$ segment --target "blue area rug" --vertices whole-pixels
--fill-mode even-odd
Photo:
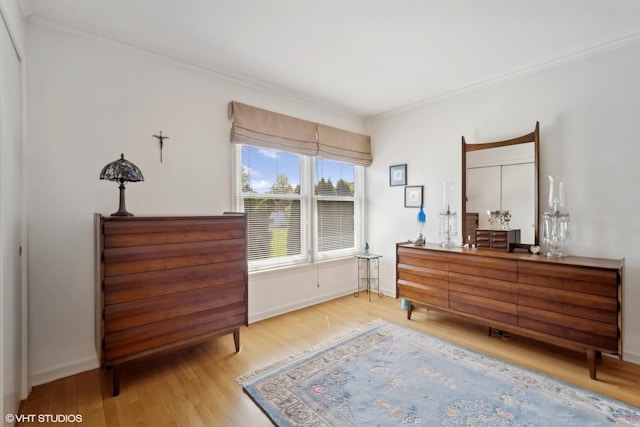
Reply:
[[[429,426],[590,426],[623,425],[640,426],[640,409],[482,354],[466,349],[406,327],[387,322],[377,321],[348,337],[319,349],[291,358],[237,379],[244,389],[277,426],[393,426],[403,424],[418,424]]]

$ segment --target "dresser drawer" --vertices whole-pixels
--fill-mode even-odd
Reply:
[[[104,306],[136,300],[177,293],[202,288],[221,286],[233,284],[243,289],[246,272],[246,263],[242,260],[235,261],[164,270],[151,271],[135,274],[111,276],[104,278]]]
[[[397,281],[398,297],[407,299],[411,301],[418,302],[422,304],[444,308],[449,308],[449,292],[447,288],[414,283],[405,281],[401,279]]]
[[[117,360],[121,361],[168,349],[177,344],[183,345],[221,332],[230,332],[240,324],[244,323],[244,309],[243,304],[234,304],[236,305],[199,312],[173,319],[169,319],[154,323],[139,326],[105,334],[105,340],[104,356],[106,360]]]

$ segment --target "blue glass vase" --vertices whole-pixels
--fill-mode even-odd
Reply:
[[[421,246],[425,244],[427,239],[424,237],[424,230],[426,222],[426,215],[423,208],[423,205],[420,205],[419,211],[417,215],[417,226],[418,236],[414,242],[416,246]]]

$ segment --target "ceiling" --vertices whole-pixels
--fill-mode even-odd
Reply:
[[[640,1],[634,0],[20,0],[24,15],[35,21],[48,21],[134,46],[205,68],[226,77],[262,87],[273,92],[362,117],[377,115],[436,99],[605,49],[640,40]]]

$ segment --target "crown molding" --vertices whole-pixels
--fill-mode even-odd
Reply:
[[[383,112],[365,117],[365,122],[378,118],[387,117],[421,108],[421,107],[439,102],[504,82],[512,80],[566,64],[576,62],[633,44],[640,43],[640,33],[636,33],[619,39],[573,53],[565,55],[509,73],[454,90],[393,109]]]
[[[33,9],[31,4],[31,0],[19,0],[19,5],[20,9],[23,19],[28,19],[32,14],[33,16]]]

